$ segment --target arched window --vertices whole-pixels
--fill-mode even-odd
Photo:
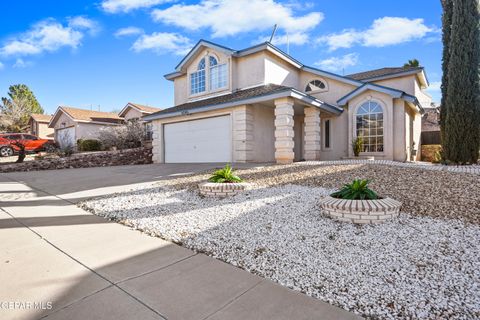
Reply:
[[[218,63],[216,58],[212,56],[209,56],[209,59],[210,67],[217,65]]]
[[[198,64],[197,69],[197,71],[192,73],[190,76],[191,86],[191,94],[195,94],[200,93],[205,91],[206,90],[205,63],[205,58],[202,58]]]
[[[218,64],[218,63],[217,59],[213,56],[209,56],[210,72],[209,71],[210,83],[210,90],[213,91],[223,88],[227,86],[227,65],[226,63],[222,64]]]
[[[320,80],[316,79],[311,81],[306,85],[305,92],[312,92],[322,90],[324,90],[326,87],[324,82]]]
[[[363,138],[363,152],[383,152],[384,148],[384,135],[383,110],[379,103],[370,100],[364,103],[357,109],[356,117],[356,136]]]

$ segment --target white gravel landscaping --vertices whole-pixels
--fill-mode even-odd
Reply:
[[[275,187],[254,189],[237,196],[220,200],[200,197],[195,191],[168,189],[164,187],[152,187],[83,202],[82,207],[95,213],[163,238],[172,240],[194,250],[202,252],[294,289],[367,317],[399,319],[408,318],[437,319],[441,318],[468,319],[480,318],[480,226],[453,219],[448,220],[404,214],[381,225],[358,226],[334,221],[320,214],[319,201],[332,191],[322,188],[297,185],[286,185]]]

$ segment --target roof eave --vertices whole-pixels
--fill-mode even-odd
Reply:
[[[279,92],[234,101],[201,107],[189,110],[175,111],[169,113],[157,114],[153,114],[142,117],[145,121],[150,121],[154,120],[174,117],[184,115],[194,114],[209,111],[222,109],[236,106],[242,104],[251,104],[269,100],[287,97],[292,97],[303,101],[332,114],[338,115],[342,113],[343,109],[323,102],[315,98],[305,94],[295,89],[286,89]]]

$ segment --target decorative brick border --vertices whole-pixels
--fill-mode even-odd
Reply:
[[[349,200],[333,198],[329,196],[321,203],[321,207],[325,213],[334,219],[340,221],[362,224],[375,223],[381,223],[388,219],[398,216],[401,205],[401,202],[389,198],[374,200]]]
[[[221,197],[221,198],[238,194],[244,191],[248,188],[249,184],[245,183],[222,183],[204,182],[199,185],[200,194],[207,197]]]

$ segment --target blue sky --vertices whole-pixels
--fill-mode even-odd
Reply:
[[[274,44],[287,51],[286,41],[288,32],[290,54],[305,64],[342,74],[347,74],[387,66],[400,66],[409,59],[417,58],[426,69],[432,87],[429,91],[436,102],[440,99],[439,84],[441,77],[441,12],[440,1],[328,0],[311,1],[233,0],[178,1],[172,0],[81,0],[69,1],[48,0],[0,1],[0,11],[5,13],[0,20],[0,96],[5,96],[10,84],[25,83],[33,90],[46,112],[51,113],[60,105],[99,109],[103,111],[119,110],[129,101],[160,107],[170,107],[173,102],[173,84],[162,77],[171,71],[184,55],[201,37],[238,50],[263,41],[268,38],[275,23],[279,25]]]

